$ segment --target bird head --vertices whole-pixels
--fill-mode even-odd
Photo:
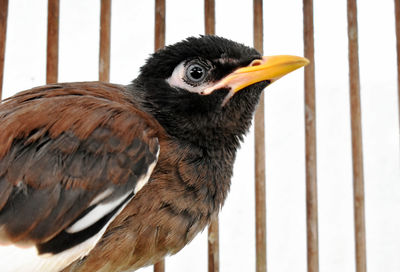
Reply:
[[[142,108],[154,116],[166,130],[170,134],[184,140],[200,145],[213,143],[217,145],[224,145],[224,140],[231,139],[236,143],[248,129],[262,90],[270,84],[286,74],[307,64],[308,60],[304,58],[293,56],[280,56],[264,57],[255,49],[221,37],[208,35],[199,37],[192,37],[164,48],[154,53],[142,68],[138,77],[131,86],[131,90]]]

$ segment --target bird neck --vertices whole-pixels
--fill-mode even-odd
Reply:
[[[165,141],[161,141],[161,151],[158,165],[160,171],[164,173],[169,173],[170,178],[168,184],[169,187],[180,188],[177,192],[185,192],[187,201],[183,203],[177,199],[166,201],[179,210],[191,210],[192,213],[198,213],[196,217],[203,217],[209,219],[211,215],[219,211],[223,204],[230,188],[235,152],[228,152],[224,149],[214,150],[205,150],[199,147],[189,143],[183,143],[175,139],[171,138]],[[167,192],[168,198],[171,194]]]

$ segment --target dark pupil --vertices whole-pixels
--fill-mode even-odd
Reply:
[[[194,67],[190,70],[190,74],[192,78],[197,80],[202,78],[203,74],[203,69],[200,67]]]

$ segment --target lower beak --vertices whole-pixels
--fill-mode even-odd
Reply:
[[[263,81],[270,81],[271,83],[291,72],[308,64],[310,62],[305,58],[296,56],[284,55],[278,55],[276,56],[265,56],[260,59],[253,60],[247,67],[243,67],[236,70],[222,79],[212,86],[209,87],[202,92],[206,95],[210,94],[215,90],[227,87],[232,95],[242,89],[253,84]]]

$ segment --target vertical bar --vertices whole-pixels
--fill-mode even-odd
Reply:
[[[155,264],[154,265],[154,272],[164,272],[165,270],[165,261],[164,259],[160,261]]]
[[[209,226],[208,231],[208,271],[211,272],[219,272],[219,223],[218,216],[215,216],[212,220]]]
[[[155,50],[157,50],[165,46],[165,17],[166,11],[165,4],[165,0],[155,0]],[[164,272],[165,270],[165,260],[163,259],[154,265],[154,272]]]
[[[360,89],[359,64],[358,53],[358,37],[357,14],[357,9],[356,0],[347,0],[348,31],[349,47],[349,64],[350,86],[351,125],[352,143],[353,173],[354,209],[355,231],[356,257],[356,272],[366,272],[366,250],[365,227],[364,185],[363,160],[362,139],[361,116]]]
[[[303,18],[304,52],[305,57],[309,59],[310,63],[304,70],[305,98],[305,141],[306,163],[306,199],[307,221],[307,260],[308,272],[319,272],[318,232],[318,212],[317,189],[316,152],[316,123],[315,100],[315,75],[314,52],[314,39],[313,16],[313,0],[303,0]]]
[[[165,0],[156,0],[155,3],[155,50],[157,50],[165,46],[165,11],[166,9],[165,4]]]
[[[400,120],[400,1],[398,0],[394,0],[395,4],[395,20],[396,34],[396,38],[397,58],[397,80],[398,98],[399,118],[399,122]]]
[[[59,0],[48,0],[48,11],[47,46],[47,54],[46,77],[46,84],[55,83],[58,81],[58,51],[59,45],[58,47],[59,39]]]
[[[218,216],[214,216],[211,221],[208,230],[208,272],[219,272],[219,221]],[[205,33],[211,35],[215,35],[215,0],[205,0],[204,3],[205,29]]]
[[[0,101],[2,98],[3,76],[4,74],[4,58],[5,54],[6,36],[7,25],[8,9],[8,0],[0,0]]]
[[[255,114],[254,124],[255,130],[255,199],[255,206],[256,210],[255,214],[256,242],[256,272],[267,272],[266,247],[266,200],[265,177],[265,149],[264,106],[264,92],[261,96],[259,104]],[[253,5],[253,12],[254,14],[253,19],[254,47],[263,55],[263,0],[254,0]]]
[[[205,7],[204,5],[205,11],[205,33],[207,34],[214,35],[215,33],[215,0],[206,0],[204,1]]]
[[[110,73],[110,38],[111,26],[110,28],[111,22],[111,0],[101,0],[101,5],[100,28],[100,39],[99,62],[99,80],[107,82],[109,81]]]

